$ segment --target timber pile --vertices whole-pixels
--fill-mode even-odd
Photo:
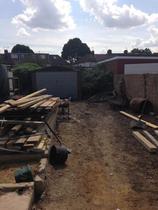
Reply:
[[[139,117],[133,115],[123,111],[120,111],[120,115],[121,114],[135,121],[143,123],[144,125],[148,127],[148,130],[139,129],[133,130],[132,129],[132,134],[135,138],[137,140],[151,153],[154,153],[158,151],[158,137],[157,139],[158,133],[158,125],[156,125],[152,123],[139,118]]]
[[[42,90],[34,92],[34,93],[28,95],[21,98],[17,100],[11,99],[3,102],[5,103],[1,104],[0,105],[0,113],[3,113],[9,110],[15,109],[14,110],[20,109],[24,110],[25,109],[32,109],[34,110],[38,108],[45,109],[50,109],[54,107],[54,106],[60,102],[60,98],[56,97],[52,97],[51,95],[43,94],[44,93],[48,90],[45,89],[42,89]]]
[[[49,141],[50,139],[44,121],[48,123],[52,123],[51,119],[56,115],[58,107],[61,102],[60,98],[45,94],[47,90],[43,89],[30,94],[25,96],[17,100],[13,99],[8,100],[3,102],[3,104],[0,104],[0,161],[7,159],[14,159],[16,153],[16,156],[24,158],[24,160],[27,160],[27,154],[30,160],[30,155],[32,155],[31,157],[38,156],[38,159],[44,154],[48,147]]]

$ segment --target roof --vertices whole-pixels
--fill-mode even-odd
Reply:
[[[56,66],[61,65],[69,65],[63,58],[58,55],[49,55],[50,63]]]
[[[94,54],[94,55],[96,62],[102,61],[110,58],[114,56],[113,55],[105,54]]]
[[[83,57],[79,58],[79,59],[75,64],[83,63],[90,62],[96,62],[96,60],[93,54],[88,54]]]
[[[113,58],[117,56],[122,56],[124,57],[128,55],[121,53],[113,53],[111,54],[91,54],[85,55],[85,56],[80,58],[75,64],[77,64],[89,62],[94,62],[94,63],[103,61],[108,59]]]
[[[118,56],[114,57],[111,58],[107,59],[106,59],[102,61],[98,62],[98,64],[105,63],[116,60],[144,60],[142,59],[147,60],[158,60],[158,55],[157,57],[155,56]]]

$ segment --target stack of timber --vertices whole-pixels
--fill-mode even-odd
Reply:
[[[60,98],[51,96],[46,94],[47,89],[43,89],[20,98],[16,100],[12,99],[5,101],[0,105],[0,162],[5,162],[5,160],[10,161],[16,160],[23,161],[28,160],[41,159],[45,154],[47,152],[50,141],[50,135],[48,135],[47,126],[43,123],[46,122],[52,127],[56,119],[58,107],[61,102]]]
[[[129,118],[138,122],[144,123],[148,128],[147,130],[140,129],[134,130],[133,129],[132,134],[135,138],[137,140],[151,153],[154,153],[158,151],[158,125],[156,125],[152,123],[139,118],[139,117],[133,115],[123,111],[120,111],[120,115],[121,114]]]
[[[60,98],[56,97],[52,97],[51,95],[43,94],[47,91],[46,89],[42,89],[42,90],[37,91],[33,93],[23,97],[17,100],[11,99],[3,102],[0,106],[0,113],[3,113],[9,110],[18,110],[31,109],[35,110],[39,108],[44,109],[50,109],[57,105],[59,102],[60,104]]]

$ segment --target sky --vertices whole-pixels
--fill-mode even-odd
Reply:
[[[83,43],[87,43],[91,50],[93,50],[97,53],[106,53],[108,49],[112,49],[113,52],[123,52],[125,49],[129,51],[134,48],[149,48],[154,52],[158,52],[158,0],[80,0],[0,0],[0,52],[7,48],[10,51],[15,44],[23,44],[31,47],[36,52],[41,52],[61,55],[63,45],[70,39],[77,37],[81,39]]]

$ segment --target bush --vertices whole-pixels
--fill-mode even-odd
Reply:
[[[86,98],[98,93],[101,92],[111,91],[113,88],[113,77],[111,72],[106,70],[104,66],[102,65],[100,65],[92,69],[82,70],[81,73],[81,84],[82,94],[83,98]]]
[[[35,71],[40,68],[41,68],[41,66],[35,63],[24,63],[20,64],[15,65],[14,69],[13,67],[13,72],[16,74],[22,73]]]
[[[13,68],[13,72],[15,76],[19,78],[20,92],[20,94],[27,94],[31,92],[32,92],[33,88],[32,76],[31,72],[33,72],[41,68],[38,64],[34,63],[21,63],[23,64],[18,64]]]

